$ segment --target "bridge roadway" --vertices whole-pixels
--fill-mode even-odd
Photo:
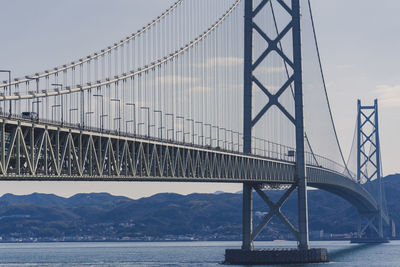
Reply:
[[[8,117],[4,114],[0,119],[1,145],[0,150],[0,180],[9,181],[142,181],[173,182],[191,182],[246,183],[278,185],[295,183],[295,163],[288,160],[276,159],[205,147],[145,137],[141,137],[96,129],[80,128],[76,125],[59,124],[43,121],[36,122],[16,116]],[[340,173],[321,166],[315,166],[308,164],[307,169],[308,186],[328,191],[345,199],[355,206],[362,213],[377,213],[379,207],[374,199],[360,184]]]

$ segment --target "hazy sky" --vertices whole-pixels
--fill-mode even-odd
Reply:
[[[356,102],[359,97],[363,104],[373,104],[373,99],[378,98],[379,104],[380,133],[382,150],[384,174],[400,173],[399,155],[400,141],[398,133],[400,129],[400,77],[399,72],[400,68],[400,39],[398,33],[400,26],[400,21],[398,15],[400,11],[400,1],[392,0],[371,1],[355,0],[337,0],[333,1],[323,0],[312,0],[313,8],[323,65],[328,87],[328,91],[340,140],[343,148],[347,155],[350,148],[351,140],[355,125],[356,111]]]
[[[357,98],[361,98],[364,104],[372,104],[374,98],[378,98],[380,106],[380,124],[384,172],[388,174],[400,172],[398,156],[400,145],[398,134],[400,130],[399,116],[400,112],[400,53],[399,22],[400,0],[367,1],[363,0],[312,0],[314,14],[322,59],[331,103],[341,144],[346,155],[351,145],[355,123]],[[0,19],[1,28],[0,57],[0,68],[12,70],[15,76],[27,75],[75,60],[99,50],[120,40],[143,26],[156,17],[174,1],[166,0],[84,0],[55,1],[51,0],[3,0],[0,4],[2,12]],[[0,194],[7,193],[25,194],[33,192],[54,193],[59,195],[68,196],[80,192],[107,192],[136,198],[153,194],[157,192],[176,192],[186,194],[192,192],[237,191],[241,189],[241,185],[215,184],[144,183],[117,183],[1,182]],[[0,80],[4,80],[8,77],[3,75]]]

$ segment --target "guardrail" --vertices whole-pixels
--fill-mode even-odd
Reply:
[[[195,147],[202,149],[207,149],[227,152],[239,154],[243,154],[239,149],[243,146],[239,144],[231,146],[238,149],[228,149],[210,145],[206,146],[188,142],[184,142],[176,140],[160,138],[150,136],[115,130],[103,129],[96,127],[64,122],[54,121],[46,119],[33,119],[20,115],[0,112],[0,117],[6,119],[10,119],[33,123],[33,124],[38,123],[55,127],[63,127],[81,131],[87,131],[117,136],[134,138],[150,140],[158,142]],[[256,142],[254,147],[252,149],[252,154],[256,155],[262,158],[285,161],[286,162],[295,162],[296,156],[296,152],[295,148],[279,144],[268,140],[252,137]],[[356,180],[355,174],[351,172],[344,166],[332,160],[322,156],[314,154],[306,151],[305,156],[306,165],[318,167],[334,171],[348,177],[349,179]]]

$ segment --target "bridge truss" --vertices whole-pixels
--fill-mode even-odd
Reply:
[[[116,132],[100,132],[95,129],[84,129],[69,127],[64,127],[48,123],[34,123],[30,121],[18,119],[2,118],[0,122],[1,144],[0,180],[19,181],[151,181],[174,182],[210,182],[247,183],[257,189],[267,184],[296,184],[295,173],[295,162],[287,156],[287,151],[282,154],[283,159],[277,159],[275,154],[271,157],[245,154],[240,152],[195,146],[183,143],[171,142],[132,135],[126,133],[120,134]],[[341,195],[355,205],[362,212],[377,212],[377,204],[373,197],[353,180],[340,173],[323,166],[307,165],[308,180],[310,185]]]

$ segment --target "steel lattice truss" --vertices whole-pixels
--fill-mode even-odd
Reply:
[[[249,155],[228,151],[224,151],[157,140],[125,136],[121,136],[116,133],[105,133],[42,123],[35,123],[23,120],[2,118],[0,122],[0,135],[1,139],[0,156],[0,180],[101,181],[139,181],[224,182],[235,183],[250,182],[255,184],[295,184],[295,163],[281,160]],[[342,195],[361,209],[365,211],[376,211],[377,205],[371,195],[358,184],[342,174],[316,166],[308,166],[307,171],[310,186],[321,188],[332,192],[343,191]]]
[[[203,148],[132,137],[121,136],[116,133],[101,133],[78,129],[10,120],[4,120],[1,124],[1,135],[2,141],[0,169],[4,179],[31,180],[69,180],[164,180],[177,179],[182,180],[195,179],[219,181],[268,180],[274,179],[292,181],[294,164],[289,162],[282,162],[234,153]]]
[[[377,233],[380,238],[384,238],[383,222],[389,225],[389,221],[386,204],[384,200],[384,188],[382,183],[381,168],[380,143],[379,138],[378,113],[378,103],[375,98],[374,105],[370,106],[363,106],[358,99],[357,137],[357,182],[364,184],[371,191],[372,180],[377,179],[378,183],[377,184],[378,187],[374,195],[377,200],[379,208],[379,214],[375,214],[374,216],[366,216],[362,214],[360,216],[358,231],[359,239],[366,233],[366,229],[370,228]],[[373,224],[375,223],[379,226],[377,227]],[[365,225],[362,225],[364,220]]]
[[[358,129],[357,134],[358,151],[357,172],[357,177],[360,183],[364,180],[366,182],[370,182],[375,178],[381,179],[381,173],[379,143],[378,126],[377,101],[375,100],[374,106],[361,106],[361,102],[358,100],[358,116],[357,125]],[[368,164],[369,169],[370,170],[366,169]]]

